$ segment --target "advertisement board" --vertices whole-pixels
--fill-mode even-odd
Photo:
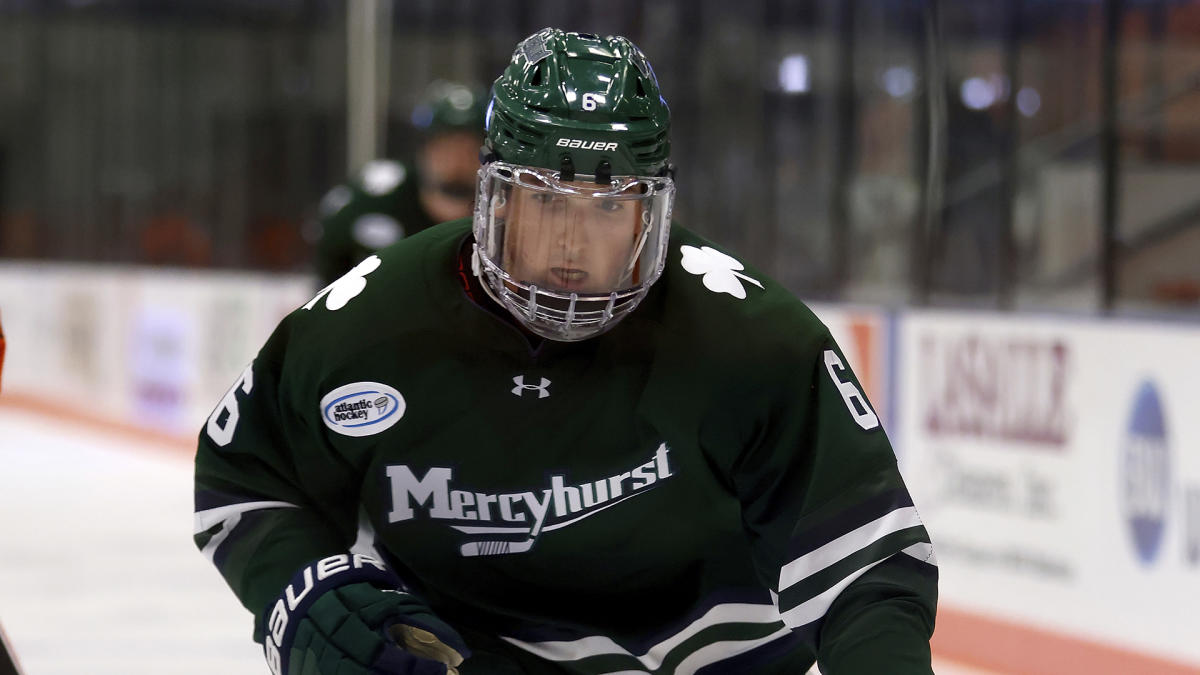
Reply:
[[[0,264],[0,310],[3,314],[8,350],[5,367],[4,395],[36,399],[43,407],[72,410],[134,426],[177,435],[192,435],[197,431],[217,401],[258,350],[281,318],[312,297],[314,281],[303,275],[266,275],[99,266]]]
[[[1017,318],[982,314],[915,312],[907,314],[898,326],[899,417],[907,461],[905,475],[931,533],[940,562],[942,603],[1003,619],[1200,666],[1200,644],[1195,640],[1200,597],[1196,499],[1200,476],[1200,330],[1149,324]]]

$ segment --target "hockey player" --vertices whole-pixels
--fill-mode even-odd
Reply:
[[[440,80],[429,85],[412,114],[413,127],[422,139],[414,163],[380,158],[369,162],[354,179],[331,189],[322,199],[318,210],[322,232],[315,253],[315,268],[323,286],[339,278],[360,261],[376,251],[438,223],[470,216],[472,207],[484,108],[483,96],[466,85]]]
[[[667,107],[647,59],[629,40],[545,29],[522,41],[492,90],[474,218],[442,224],[371,256],[285,319],[209,418],[201,433],[196,466],[196,541],[257,620],[255,632],[276,675],[371,673],[803,673],[817,660],[825,675],[931,673],[929,643],[934,624],[938,572],[928,534],[903,483],[887,438],[838,346],[806,306],[761,273],[669,220],[674,192]]]
[[[22,675],[23,672],[14,650],[11,645],[4,631],[2,626],[0,626],[0,675]]]

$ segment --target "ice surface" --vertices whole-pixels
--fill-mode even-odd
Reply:
[[[27,675],[263,675],[268,672],[258,646],[251,640],[252,620],[192,542],[191,455],[179,445],[152,441],[0,405],[0,618]],[[940,661],[934,665],[939,675],[987,675],[983,672]]]

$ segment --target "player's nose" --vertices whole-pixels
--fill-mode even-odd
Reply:
[[[588,243],[586,222],[577,214],[570,214],[561,220],[562,226],[558,231],[558,244],[569,260],[575,260],[579,258],[581,253]]]

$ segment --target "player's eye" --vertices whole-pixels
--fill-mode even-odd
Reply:
[[[595,207],[606,214],[615,214],[625,210],[625,205],[620,200],[610,199],[599,199]]]

